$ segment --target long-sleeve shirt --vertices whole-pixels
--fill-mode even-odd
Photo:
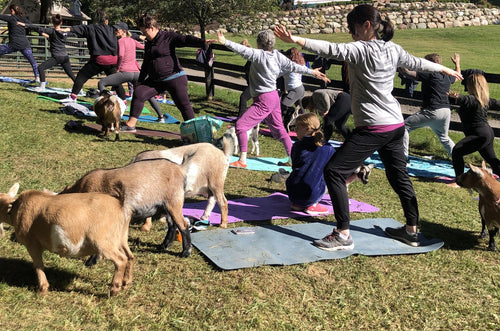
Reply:
[[[287,73],[296,72],[301,74],[312,75],[313,70],[302,65],[297,64],[276,50],[271,51],[265,51],[261,49],[250,48],[240,44],[227,40],[224,45],[247,60],[252,62],[249,73],[249,85],[250,95],[254,97],[260,94],[277,90],[276,83],[277,78]]]
[[[326,185],[323,173],[324,168],[336,150],[328,143],[320,147],[315,145],[312,137],[304,137],[303,139],[294,143],[291,151],[292,171],[286,182],[286,187],[287,193],[291,202],[303,207],[309,207],[320,200],[326,190]]]
[[[123,37],[118,39],[118,71],[123,72],[139,72],[139,66],[136,59],[136,49],[144,49],[145,45],[135,40],[130,37]]]
[[[443,66],[409,54],[400,46],[390,41],[386,42],[382,40],[358,41],[347,43],[332,43],[318,40],[306,39],[304,49],[324,57],[348,62],[349,82],[352,101],[352,110],[355,127],[364,127],[400,124],[404,121],[399,103],[392,94],[395,73],[398,67],[403,67],[414,71],[431,72],[442,72]]]
[[[8,28],[9,44],[13,49],[20,50],[26,49],[31,47],[30,43],[26,35],[26,28],[23,26],[17,24],[17,22],[22,22],[26,24],[31,24],[29,20],[25,17],[21,17],[16,15],[0,15],[0,20],[6,21]]]
[[[74,34],[57,30],[54,28],[47,28],[41,27],[33,24],[29,24],[25,26],[40,34],[44,33],[49,35],[49,49],[53,57],[64,57],[68,56],[66,47],[65,43],[68,36],[74,35]]]
[[[200,48],[204,46],[205,40],[189,35],[183,35],[170,31],[160,30],[157,34],[154,39],[150,41],[146,41],[144,51],[144,57],[138,82],[143,82],[146,77],[153,80],[162,80],[180,72],[183,70],[176,55],[176,47],[196,47]]]
[[[90,55],[94,57],[104,55],[117,55],[117,38],[115,35],[114,30],[111,26],[103,24],[96,25],[95,23],[90,25],[78,25],[70,27],[70,32],[74,33],[79,37],[87,38],[87,47],[89,51]]]
[[[487,115],[487,112],[489,109],[500,110],[500,101],[492,98],[490,98],[489,103],[486,107],[482,107],[478,100],[474,96],[470,95],[459,95],[457,99],[453,99],[460,107],[457,111],[460,117],[463,127],[463,131],[466,136],[469,135],[474,134],[476,128],[487,126],[489,126]]]

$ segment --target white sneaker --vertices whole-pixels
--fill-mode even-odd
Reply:
[[[60,99],[59,102],[62,103],[76,103],[76,99],[74,99],[70,96],[66,97],[68,98]]]

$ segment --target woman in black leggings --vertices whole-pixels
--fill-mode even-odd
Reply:
[[[484,76],[480,74],[473,74],[466,78],[466,85],[469,95],[460,95],[455,92],[450,92],[450,96],[455,104],[461,105],[458,111],[463,127],[463,131],[466,136],[456,144],[452,151],[452,161],[456,177],[464,173],[464,162],[463,157],[477,151],[491,167],[493,172],[500,176],[500,161],[496,156],[493,145],[495,136],[493,130],[488,122],[487,115],[487,111],[490,109],[500,110],[500,101],[489,97],[489,88]]]

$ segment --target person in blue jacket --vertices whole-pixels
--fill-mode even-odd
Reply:
[[[335,152],[334,147],[329,144],[324,142],[324,135],[321,129],[320,121],[315,113],[306,113],[296,117],[296,130],[298,141],[293,144],[291,152],[292,171],[286,182],[286,190],[292,205],[291,210],[303,211],[314,216],[328,213],[328,209],[318,203],[322,198],[326,191],[326,185],[323,173],[324,168]]]

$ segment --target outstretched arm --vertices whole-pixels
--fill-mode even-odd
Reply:
[[[449,68],[443,66],[443,69],[441,71],[442,73],[450,76],[455,77],[456,80],[463,80],[463,75],[462,77],[461,73]]]
[[[277,38],[287,43],[294,43],[302,47],[304,47],[305,43],[305,39],[301,37],[297,36],[293,36],[290,31],[287,30],[285,26],[281,25],[279,25],[274,28],[274,33]]]
[[[459,72],[459,73],[461,72],[460,65],[460,55],[458,53],[454,53],[454,56],[450,58],[452,59],[451,60],[453,61],[455,65],[455,71]]]

